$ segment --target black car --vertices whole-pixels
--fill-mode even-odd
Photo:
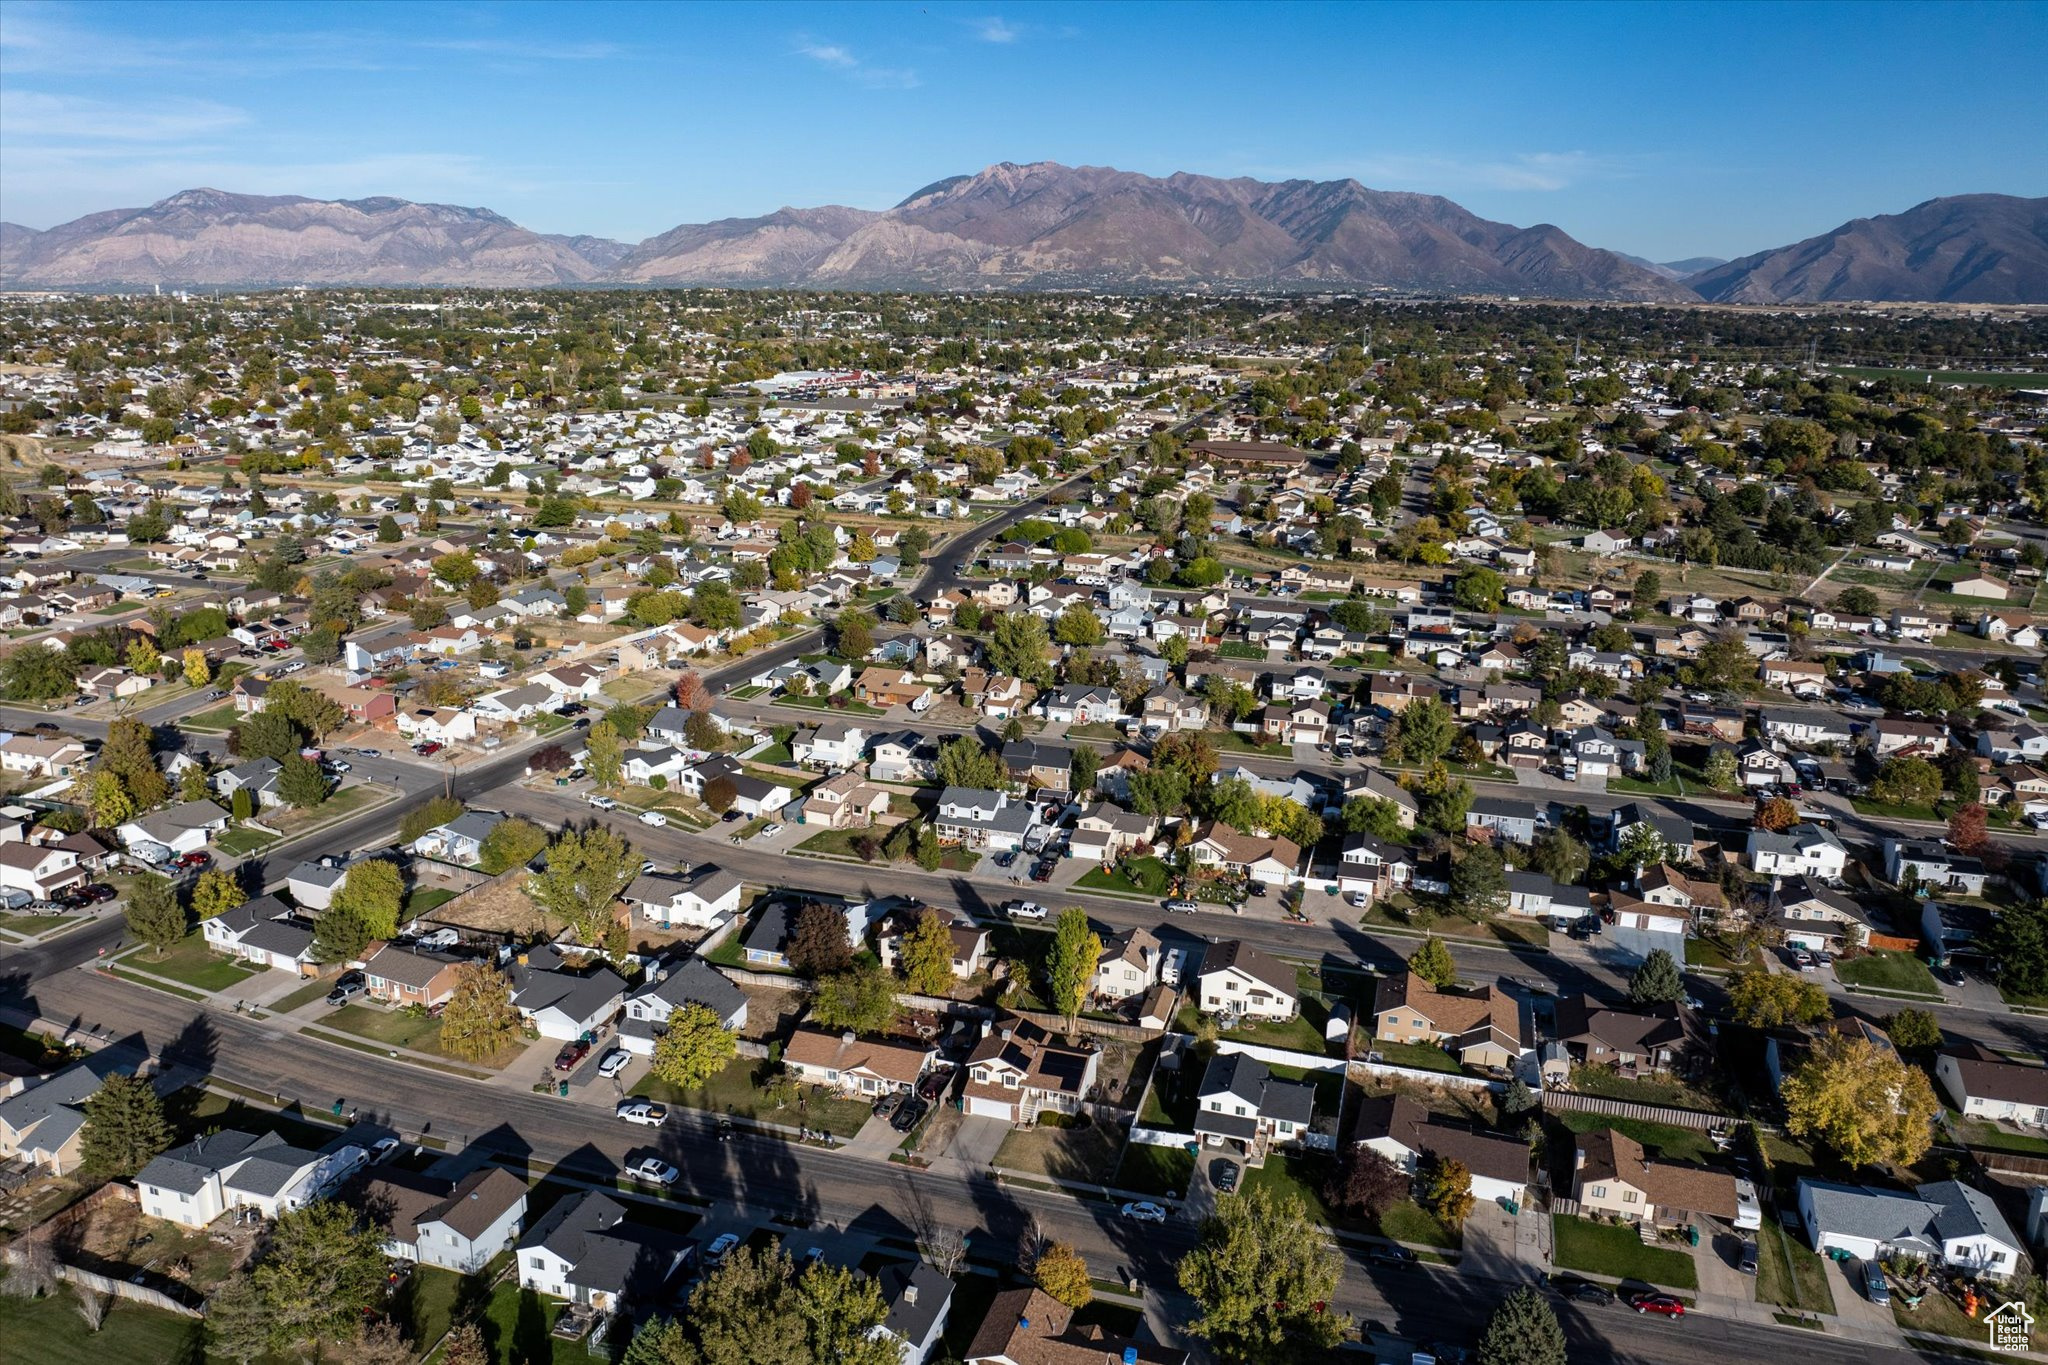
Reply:
[[[1375,1244],[1368,1249],[1366,1259],[1371,1264],[1394,1268],[1408,1268],[1420,1265],[1417,1253],[1401,1245],[1389,1244]]]
[[[1758,1274],[1759,1264],[1759,1245],[1755,1239],[1746,1239],[1743,1243],[1738,1268],[1741,1273],[1754,1276]]]
[[[953,1077],[953,1068],[949,1066],[940,1066],[929,1073],[919,1082],[916,1092],[919,1098],[927,1102],[935,1103],[943,1096]]]
[[[911,1099],[901,1104],[890,1120],[892,1128],[899,1132],[909,1133],[916,1127],[928,1111],[928,1106],[921,1100]]]
[[[728,823],[733,823],[744,819],[743,813],[737,810],[728,810],[722,818],[723,822]]]
[[[1247,883],[1246,889],[1250,896],[1256,898],[1263,898],[1268,894],[1265,884],[1255,881]]]
[[[118,893],[114,887],[105,883],[94,883],[86,885],[83,890],[93,903],[103,903],[115,899]]]
[[[1611,1305],[1615,1300],[1615,1294],[1608,1288],[1575,1275],[1556,1275],[1551,1282],[1552,1288],[1562,1297],[1576,1302],[1597,1306]]]
[[[994,860],[997,867],[1008,868],[1015,864],[1016,856],[1015,850],[1001,852],[996,855]]]
[[[1036,882],[1045,882],[1049,881],[1056,865],[1052,862],[1042,861],[1033,866],[1031,873],[1031,879]]]
[[[1211,1177],[1214,1188],[1221,1193],[1231,1193],[1236,1189],[1239,1178],[1239,1168],[1235,1163],[1226,1159],[1217,1161],[1212,1167]]]

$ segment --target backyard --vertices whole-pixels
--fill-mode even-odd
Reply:
[[[855,1135],[869,1116],[871,1107],[867,1101],[835,1095],[817,1086],[796,1086],[795,1097],[787,1106],[777,1107],[755,1078],[768,1064],[738,1057],[703,1088],[687,1091],[649,1075],[634,1087],[633,1094],[704,1111],[724,1113],[789,1127],[806,1126],[824,1129],[842,1138]]]
[[[152,949],[143,948],[129,955],[125,964],[133,969],[182,983],[202,991],[216,992],[228,989],[258,974],[259,970],[234,959],[216,954],[206,942],[201,932],[195,929],[178,944],[159,957]]]
[[[1697,1273],[1691,1254],[1673,1248],[1644,1245],[1634,1225],[1606,1224],[1582,1218],[1558,1215],[1553,1217],[1554,1263],[1558,1268],[1576,1270],[1617,1280],[1642,1281],[1663,1288],[1690,1290],[1698,1289]]]
[[[31,1357],[40,1365],[104,1365],[109,1362],[204,1360],[205,1323],[119,1300],[113,1303],[99,1332],[89,1331],[77,1312],[75,1294],[68,1288],[39,1300],[0,1295],[0,1341],[35,1344]]]
[[[1464,1074],[1462,1065],[1440,1046],[1429,1044],[1374,1040],[1370,1048],[1385,1064],[1452,1074]]]

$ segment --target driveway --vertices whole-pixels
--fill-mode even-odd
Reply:
[[[1740,1234],[1723,1229],[1710,1231],[1709,1226],[1703,1226],[1702,1241],[1693,1253],[1700,1289],[1700,1299],[1703,1306],[1712,1305],[1711,1311],[1734,1316],[1747,1307],[1755,1307],[1755,1279],[1742,1273],[1738,1268],[1744,1240]]]
[[[1903,1337],[1890,1308],[1871,1303],[1862,1283],[1864,1262],[1859,1259],[1842,1262],[1827,1257],[1824,1261],[1842,1334],[1866,1341],[1894,1345],[1901,1344]]]
[[[957,1163],[956,1170],[966,1174],[980,1175],[987,1172],[1012,1126],[1007,1120],[969,1114],[963,1118],[944,1155],[934,1162],[935,1167],[946,1162]]]

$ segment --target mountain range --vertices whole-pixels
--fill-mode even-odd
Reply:
[[[537,234],[489,210],[384,198],[331,200],[187,190],[144,208],[100,212],[42,231],[0,222],[0,287],[99,288],[144,286],[365,285],[560,286],[619,284],[868,289],[1350,289],[1668,302],[1783,303],[1857,299],[2048,303],[2048,200],[1979,195],[1935,200],[1897,216],[1858,220],[1805,242],[1727,263],[1711,257],[1660,264],[1585,245],[1548,223],[1525,228],[1486,220],[1440,196],[1373,190],[1351,180],[1269,182],[1178,174],[1160,178],[1107,168],[1002,163],[930,184],[886,211],[828,206],[679,226],[635,245],[597,237]]]

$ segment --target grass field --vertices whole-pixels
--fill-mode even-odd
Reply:
[[[200,931],[195,930],[160,958],[146,948],[130,956],[127,964],[133,969],[174,980],[202,991],[215,992],[228,989],[258,974],[257,970],[235,960],[216,955],[206,943]]]
[[[350,1034],[393,1047],[435,1054],[440,1052],[439,1040],[441,1021],[436,1018],[378,1006],[350,1004],[335,1011],[320,1021],[323,1027]]]
[[[1371,1050],[1378,1053],[1387,1064],[1450,1074],[1462,1074],[1462,1065],[1442,1048],[1434,1045],[1375,1040],[1371,1045]]]
[[[1096,1123],[1071,1129],[1042,1124],[1013,1130],[998,1150],[994,1164],[1002,1168],[1039,1176],[1093,1184],[1107,1184],[1112,1180],[1122,1154],[1123,1138],[1121,1132],[1105,1124]]]
[[[1263,1166],[1257,1169],[1247,1168],[1243,1171],[1243,1186],[1247,1190],[1262,1188],[1275,1197],[1291,1196],[1301,1200],[1310,1219],[1325,1226],[1331,1226],[1338,1220],[1323,1200],[1319,1187],[1320,1173],[1315,1164],[1291,1154],[1274,1153],[1268,1156]]]
[[[1819,1255],[1791,1238],[1774,1220],[1758,1233],[1759,1259],[1756,1293],[1758,1302],[1775,1304],[1798,1311],[1833,1314],[1835,1307],[1823,1260]]]
[[[279,836],[247,828],[236,828],[223,833],[215,841],[215,847],[222,853],[236,857],[246,857],[280,841]]]
[[[1577,1270],[1618,1280],[1640,1280],[1662,1287],[1691,1290],[1699,1288],[1696,1269],[1691,1255],[1671,1248],[1645,1246],[1633,1226],[1600,1224],[1583,1218],[1553,1216],[1554,1262],[1558,1268]]]
[[[287,1013],[323,997],[332,989],[331,980],[316,978],[266,1007],[271,1013]]]
[[[1646,1121],[1585,1112],[1559,1114],[1555,1119],[1576,1134],[1609,1127],[1652,1149],[1655,1155],[1669,1161],[1709,1164],[1717,1154],[1713,1144],[1706,1132]]]
[[[0,1295],[0,1344],[11,1342],[22,1352],[13,1358],[43,1365],[110,1365],[114,1362],[198,1362],[206,1360],[204,1322],[116,1300],[98,1333],[89,1332],[77,1312],[73,1292],[67,1288],[40,1300]]]
[[[1420,1244],[1455,1250],[1462,1245],[1462,1232],[1444,1223],[1411,1199],[1402,1200],[1391,1207],[1378,1223],[1380,1234],[1399,1242]]]
[[[1181,1146],[1167,1147],[1132,1143],[1127,1146],[1113,1182],[1117,1187],[1140,1193],[1181,1197],[1188,1190],[1194,1167],[1194,1155]]]
[[[1851,959],[1838,960],[1835,964],[1836,977],[1847,984],[1924,996],[1931,999],[1941,999],[1941,992],[1926,964],[1913,954],[1879,950]]]
[[[1153,857],[1141,857],[1127,860],[1116,869],[1095,868],[1083,875],[1076,883],[1077,888],[1101,890],[1150,898],[1164,896],[1170,883],[1170,874],[1165,864]]]
[[[407,894],[400,912],[400,923],[424,915],[455,898],[456,893],[445,888],[416,889]]]
[[[229,702],[208,710],[183,717],[176,723],[180,728],[214,732],[224,732],[232,727],[238,719],[235,703]]]
[[[725,1113],[791,1127],[802,1125],[824,1129],[842,1137],[854,1136],[869,1116],[871,1107],[863,1101],[838,1097],[814,1086],[799,1088],[800,1101],[781,1109],[774,1108],[753,1080],[763,1063],[739,1057],[702,1088],[686,1091],[648,1075],[633,1089],[633,1094],[710,1112]]]
[[[1958,385],[2016,389],[2048,386],[2048,374],[2023,372],[1938,370],[1852,366],[1827,366],[1833,372],[1847,377],[1877,381],[1889,379],[1904,384]]]

